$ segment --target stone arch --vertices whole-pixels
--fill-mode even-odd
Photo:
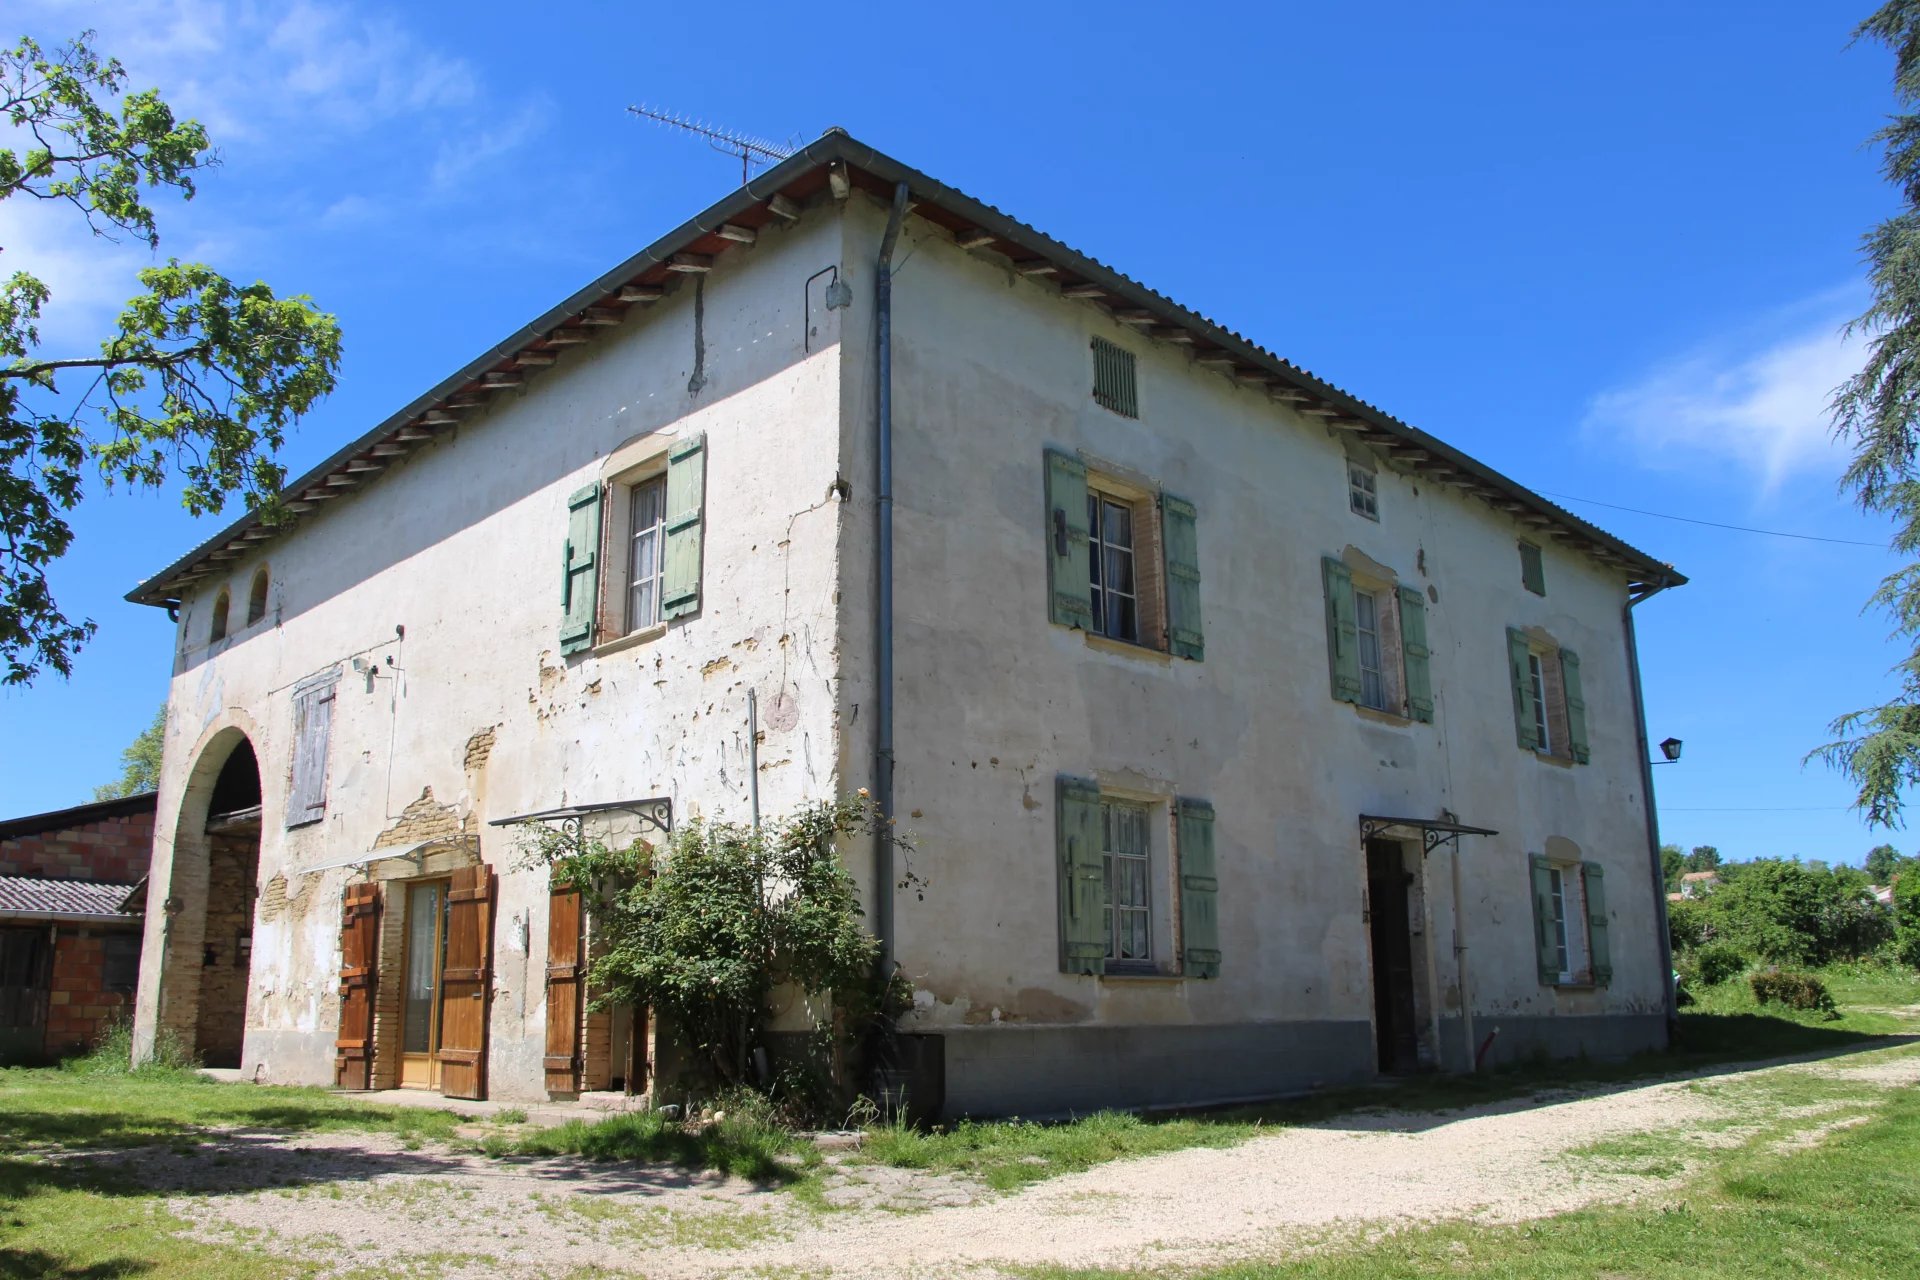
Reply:
[[[259,767],[252,736],[238,725],[225,724],[206,733],[188,769],[173,822],[165,885],[149,886],[149,911],[160,916],[159,946],[149,950],[160,958],[155,1004],[154,1030],[214,1066],[239,1067],[243,1040],[260,849],[262,802]],[[153,1040],[139,1036],[138,1051],[151,1054]]]

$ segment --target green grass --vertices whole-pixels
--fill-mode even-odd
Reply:
[[[1125,1113],[1103,1112],[1068,1123],[964,1122],[943,1131],[924,1132],[901,1126],[869,1130],[859,1158],[895,1167],[972,1176],[1001,1191],[1053,1176],[1085,1170],[1103,1162],[1194,1147],[1230,1146],[1258,1133],[1258,1121],[1215,1117],[1152,1120]]]
[[[1374,1244],[1325,1246],[1310,1256],[1248,1263],[1195,1273],[1194,1280],[1414,1280],[1443,1276],[1453,1280],[1559,1280],[1565,1276],[1640,1280],[1796,1280],[1808,1276],[1871,1280],[1920,1275],[1920,1090],[1889,1091],[1865,1124],[1836,1131],[1812,1148],[1787,1152],[1762,1141],[1722,1154],[1684,1192],[1657,1205],[1599,1208],[1506,1228],[1454,1223],[1398,1233]],[[1102,1280],[1156,1274],[1040,1268],[1022,1272],[1036,1280]]]
[[[669,1163],[692,1169],[712,1169],[766,1184],[793,1184],[821,1161],[816,1147],[754,1114],[729,1114],[726,1120],[692,1130],[662,1118],[656,1111],[625,1112],[596,1122],[576,1121],[496,1141],[492,1134],[481,1146],[491,1156],[576,1156],[595,1161]]]

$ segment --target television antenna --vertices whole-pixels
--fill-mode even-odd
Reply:
[[[629,113],[702,138],[715,150],[737,157],[741,160],[743,185],[750,179],[753,165],[773,165],[793,155],[793,148],[733,130],[700,122],[682,114],[641,105],[628,107]]]

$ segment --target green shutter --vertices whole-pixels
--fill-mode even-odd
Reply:
[[[1107,946],[1105,867],[1101,836],[1100,796],[1096,783],[1061,775],[1057,780],[1057,846],[1061,972],[1079,975],[1102,975]]]
[[[1610,985],[1612,973],[1603,867],[1589,861],[1582,864],[1583,885],[1587,911],[1589,944],[1593,982],[1602,987]]]
[[[1584,765],[1590,758],[1587,730],[1586,711],[1582,688],[1579,657],[1575,652],[1563,648],[1560,652],[1563,681],[1563,689],[1572,759]]]
[[[1046,514],[1046,536],[1049,553],[1050,615],[1053,623],[1090,631],[1093,625],[1089,561],[1090,533],[1088,528],[1086,466],[1076,456],[1055,450],[1045,451]]]
[[[1201,617],[1201,581],[1197,545],[1197,511],[1193,503],[1163,492],[1161,503],[1167,591],[1167,609],[1170,650],[1174,656],[1198,660],[1205,656]]]
[[[662,603],[662,618],[671,619],[698,612],[701,602],[705,472],[705,433],[674,443],[668,457]]]
[[[1182,798],[1177,804],[1184,975],[1197,978],[1218,978],[1221,960],[1217,907],[1217,887],[1214,835],[1214,811],[1210,802]]]
[[[1535,855],[1530,857],[1531,881],[1538,973],[1540,983],[1551,986],[1559,983],[1558,946],[1553,927],[1553,907],[1550,865],[1545,857]]]
[[[1339,559],[1323,557],[1323,585],[1325,594],[1332,695],[1336,700],[1357,704],[1361,688],[1354,593],[1350,571]]]
[[[1434,716],[1434,705],[1431,686],[1430,661],[1426,624],[1426,597],[1418,587],[1403,586],[1399,588],[1401,645],[1408,705],[1411,718],[1422,723],[1432,723]]]
[[[567,534],[563,546],[563,620],[559,636],[561,653],[569,654],[589,648],[593,644],[598,592],[598,557],[600,538],[601,488],[596,482],[577,490],[569,496]]]
[[[1514,628],[1508,628],[1507,633],[1509,662],[1517,742],[1522,749],[1537,750],[1539,745],[1535,724],[1534,703],[1529,672],[1529,643],[1524,633]]]
[[[1545,595],[1542,553],[1539,546],[1524,541],[1519,544],[1523,586],[1527,590],[1538,595]]]

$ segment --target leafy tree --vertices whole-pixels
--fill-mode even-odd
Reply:
[[[1896,953],[1901,961],[1913,967],[1920,968],[1920,875],[1906,874],[1900,877],[1894,887],[1893,902],[1893,919]]]
[[[338,323],[303,296],[279,299],[266,284],[239,285],[205,265],[171,259],[137,272],[144,291],[129,301],[96,355],[43,353],[38,324],[51,290],[27,269],[0,280],[0,663],[0,683],[27,684],[45,667],[64,675],[97,626],[68,616],[56,601],[45,574],[69,550],[74,534],[64,515],[79,505],[90,463],[105,483],[158,488],[171,477],[184,482],[183,503],[192,514],[218,513],[235,493],[273,522],[285,518],[276,498],[285,473],[273,460],[289,427],[333,387],[340,353]],[[154,250],[161,239],[148,193],[165,189],[192,198],[198,173],[218,162],[201,124],[177,120],[156,89],[120,95],[127,78],[120,62],[98,55],[87,32],[49,54],[30,37],[0,52],[0,116],[11,129],[0,152],[0,200],[18,197],[64,207],[105,241],[123,234]]]
[[[1865,860],[1865,871],[1873,883],[1881,885],[1890,884],[1899,868],[1906,860],[1891,844],[1882,844],[1869,851]]]
[[[693,821],[675,831],[658,857],[642,845],[616,851],[592,840],[577,848],[556,832],[536,837],[535,860],[549,862],[555,882],[576,885],[591,893],[602,950],[590,963],[589,978],[601,1005],[621,1003],[649,1006],[727,1085],[748,1083],[753,1049],[763,1047],[773,992],[784,985],[856,1016],[824,1021],[845,1026],[878,1007],[873,971],[878,945],[863,927],[856,886],[839,858],[840,844],[850,839],[897,839],[865,796],[836,803],[817,803],[761,830],[720,822]]]
[[[167,714],[164,702],[146,729],[142,730],[121,754],[123,768],[121,777],[95,789],[95,800],[109,800],[155,790],[158,786]]]
[[[1685,855],[1678,845],[1666,844],[1660,848],[1661,863],[1666,892],[1671,893],[1679,891],[1680,878],[1685,870]]]
[[[1870,955],[1888,940],[1892,929],[1886,914],[1873,899],[1865,873],[1857,868],[1818,869],[1789,859],[1760,859],[1730,867],[1724,883],[1699,904],[1697,941],[1727,941],[1744,954],[1781,964],[1818,965]]]
[[[1722,860],[1720,853],[1714,846],[1703,845],[1694,847],[1686,859],[1686,870],[1692,872],[1719,870]]]

